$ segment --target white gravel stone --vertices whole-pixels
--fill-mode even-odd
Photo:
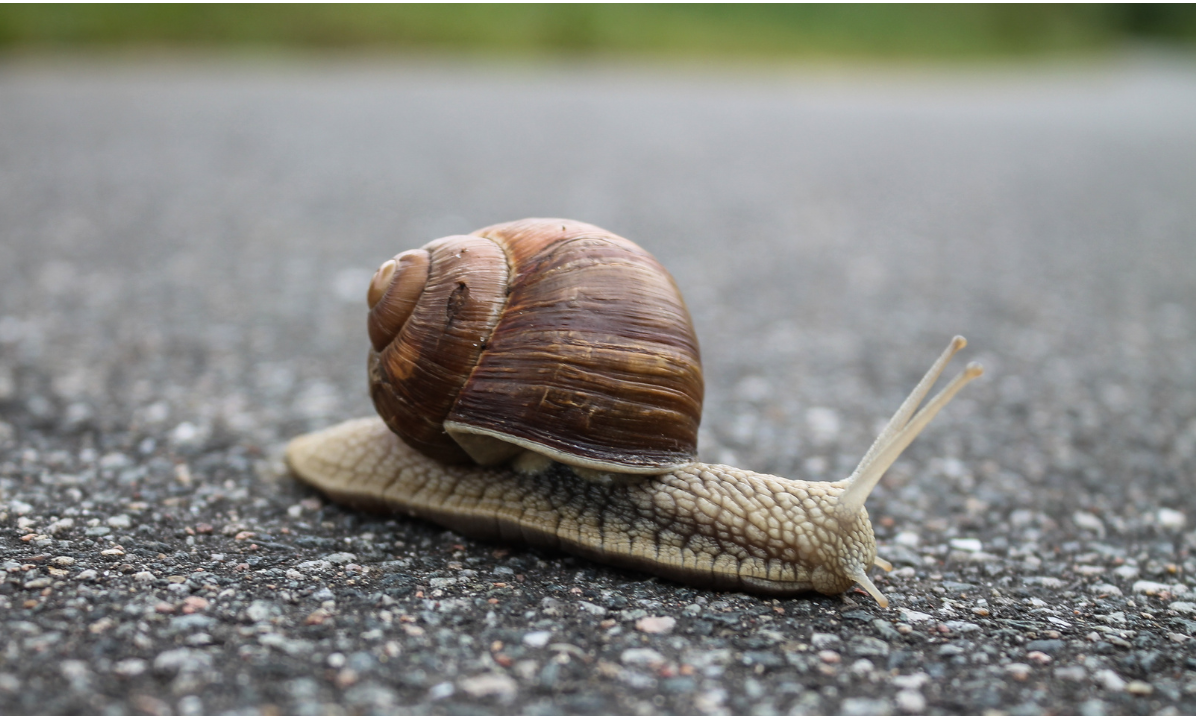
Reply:
[[[607,609],[599,605],[586,601],[579,601],[578,606],[579,610],[588,614],[598,617],[605,616],[607,613]]]
[[[966,552],[980,552],[983,548],[983,544],[980,539],[970,538],[956,538],[950,540],[949,544],[951,549]]]
[[[134,677],[143,674],[149,666],[145,660],[137,658],[130,658],[117,662],[113,667],[113,672],[121,676],[128,677]]]
[[[1141,580],[1134,583],[1132,587],[1133,592],[1139,594],[1144,594],[1149,596],[1153,596],[1162,592],[1170,592],[1174,589],[1166,584],[1145,580]]]
[[[1126,564],[1118,567],[1113,570],[1113,574],[1119,578],[1125,580],[1130,580],[1135,578],[1139,575],[1140,571],[1136,565]]]
[[[75,522],[73,518],[66,518],[58,519],[48,525],[45,530],[47,533],[55,535],[62,531],[69,530],[75,526]]]
[[[548,644],[552,636],[552,631],[534,631],[523,634],[522,641],[528,647],[535,648],[542,648]]]
[[[458,687],[463,691],[474,698],[491,697],[497,697],[502,701],[509,701],[517,694],[518,687],[515,681],[505,674],[495,674],[487,673],[465,678],[458,681]]]
[[[213,661],[212,654],[195,649],[187,648],[177,648],[160,653],[155,658],[153,664],[155,671],[167,673],[182,672],[194,672],[211,668]]]
[[[840,711],[841,716],[890,716],[893,712],[893,708],[887,700],[854,697],[843,699]]]
[[[262,600],[254,600],[246,609],[245,614],[246,618],[254,622],[260,622],[265,621],[280,614],[281,610],[278,605],[268,601]]]
[[[917,611],[904,608],[899,608],[899,612],[903,620],[908,622],[915,623],[928,621],[934,619],[932,615]]]
[[[202,442],[206,436],[204,430],[200,427],[190,422],[181,422],[170,432],[170,439],[172,443],[178,446],[187,446],[196,445]]]
[[[814,648],[819,650],[826,649],[834,649],[839,648],[841,644],[841,640],[839,636],[833,634],[821,633],[812,633],[811,638],[811,644]]]
[[[918,673],[906,675],[900,675],[893,677],[892,683],[900,689],[907,690],[918,689],[930,681],[930,677],[926,673],[918,672]]]
[[[905,713],[920,713],[924,711],[926,707],[926,698],[918,691],[909,689],[905,689],[898,692],[894,700],[896,705],[899,710]]]
[[[261,645],[270,647],[294,657],[299,657],[304,656],[312,652],[314,645],[310,642],[299,639],[292,639],[276,633],[260,634],[258,640]]]
[[[1119,692],[1124,691],[1127,683],[1120,675],[1113,671],[1108,669],[1104,669],[1096,672],[1093,676],[1094,681],[1108,691]]]
[[[665,658],[658,652],[652,649],[646,648],[633,648],[623,651],[620,658],[621,662],[627,665],[651,665],[665,662]]]
[[[663,634],[670,633],[674,628],[676,624],[676,619],[669,616],[662,616],[660,617],[647,617],[637,620],[635,624],[635,628],[643,633],[656,634]]]
[[[1073,514],[1072,520],[1075,524],[1082,529],[1093,532],[1101,535],[1105,535],[1105,526],[1101,519],[1089,512],[1078,511]]]
[[[1160,508],[1156,514],[1156,522],[1162,527],[1169,530],[1178,531],[1183,529],[1186,525],[1187,520],[1183,512],[1167,508]]]

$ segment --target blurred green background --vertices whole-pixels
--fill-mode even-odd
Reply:
[[[686,58],[804,59],[819,58],[900,58],[920,60],[1095,54],[1148,44],[1191,50],[1194,44],[1194,4],[1020,5],[537,5],[79,5],[49,5],[0,5],[0,51],[10,55],[28,52],[188,49],[263,52],[299,52],[335,50],[417,53],[425,51],[514,56],[656,56]]]

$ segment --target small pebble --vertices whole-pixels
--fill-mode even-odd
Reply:
[[[898,692],[895,696],[894,701],[899,711],[906,713],[922,713],[926,708],[926,698],[918,691],[905,689]]]
[[[856,697],[844,698],[840,708],[840,716],[891,716],[893,709],[887,700]]]
[[[534,648],[542,648],[547,645],[552,636],[552,631],[534,631],[523,634],[522,641],[526,646]]]
[[[1094,681],[1108,691],[1119,692],[1126,690],[1127,682],[1115,672],[1111,670],[1106,669],[1096,672],[1093,676]]]
[[[652,649],[644,648],[631,648],[622,652],[620,658],[621,663],[628,665],[650,665],[664,663],[665,659],[660,653]]]
[[[676,620],[672,617],[665,616],[661,617],[647,617],[639,619],[635,622],[635,628],[639,631],[651,634],[666,634],[671,632],[676,624]]]
[[[1085,680],[1087,676],[1086,670],[1081,666],[1058,667],[1054,671],[1055,678],[1065,681],[1072,681],[1077,682]]]
[[[1187,521],[1184,513],[1179,511],[1168,508],[1162,508],[1157,511],[1156,516],[1157,524],[1166,529],[1176,531],[1182,530],[1186,525]]]
[[[496,697],[503,701],[507,701],[514,697],[518,689],[516,682],[504,674],[480,674],[475,676],[468,677],[460,680],[457,685],[462,691],[475,698]]]
[[[969,538],[957,538],[950,540],[949,544],[952,549],[967,552],[980,552],[983,548],[983,544],[979,539]]]
[[[1126,692],[1138,696],[1150,696],[1153,692],[1153,688],[1151,684],[1140,680],[1132,680],[1126,684],[1125,688]]]
[[[144,673],[148,667],[146,660],[136,658],[122,660],[113,665],[113,672],[121,676],[128,677],[135,677]]]
[[[1134,583],[1132,587],[1132,591],[1137,594],[1144,594],[1150,596],[1154,596],[1163,593],[1171,593],[1171,586],[1162,583],[1145,580],[1141,580]]]

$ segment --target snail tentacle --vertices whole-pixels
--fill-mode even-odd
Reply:
[[[887,441],[878,449],[871,448],[854,473],[846,480],[847,488],[837,504],[837,511],[843,519],[849,519],[862,509],[867,498],[886,471],[942,408],[946,406],[963,386],[983,373],[983,369],[978,363],[971,363],[925,406],[895,431],[890,430],[912,406],[916,408],[922,397],[934,382],[946,363],[945,357],[950,358],[958,341],[954,339],[948,349],[934,365],[883,431],[883,437],[890,433]]]

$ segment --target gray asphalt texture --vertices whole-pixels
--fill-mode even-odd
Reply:
[[[1194,74],[1188,61],[1133,60],[1100,67],[915,73],[884,69],[835,72],[442,65],[12,64],[0,67],[0,709],[5,714],[632,714],[1189,714],[1194,704]],[[472,541],[425,522],[340,508],[285,475],[279,451],[290,436],[372,412],[365,390],[364,292],[380,261],[436,237],[527,216],[562,216],[592,222],[642,243],[670,269],[689,301],[703,349],[708,390],[700,446],[704,460],[807,479],[843,478],[952,334],[970,338],[964,357],[988,368],[897,463],[868,502],[882,552],[898,569],[874,578],[892,602],[885,611],[862,593],[777,600],[698,590],[556,554]]]

